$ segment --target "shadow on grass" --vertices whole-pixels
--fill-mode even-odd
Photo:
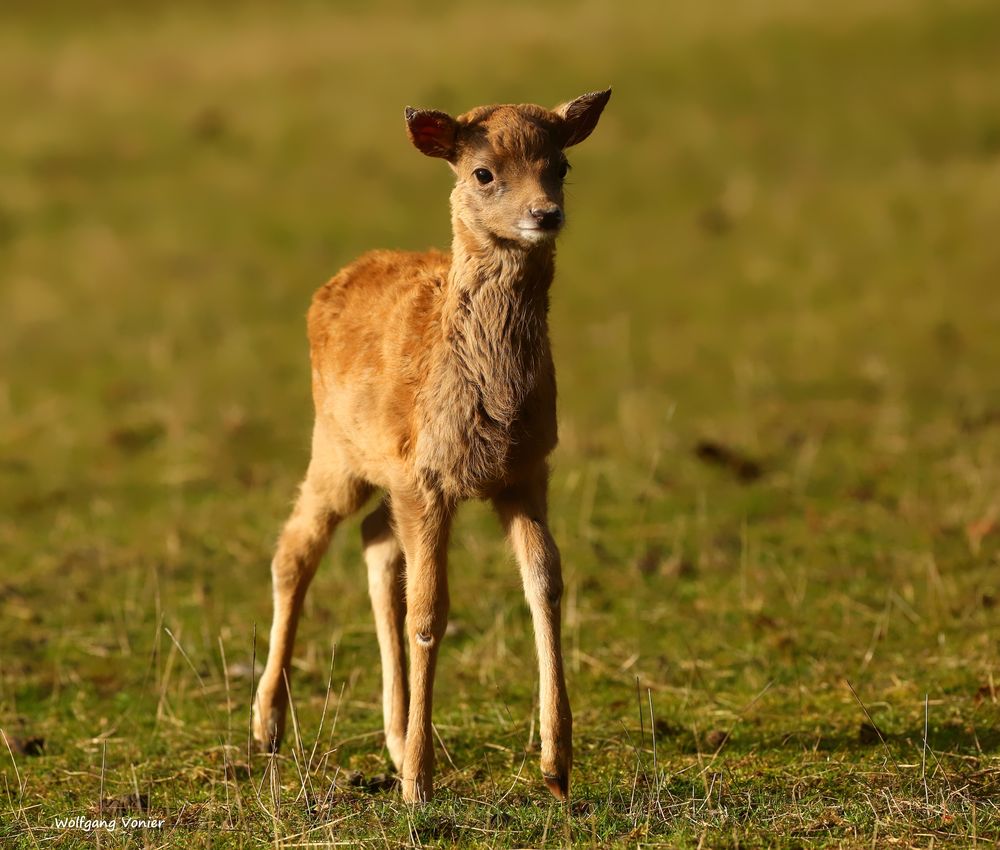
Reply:
[[[731,753],[746,754],[753,753],[807,751],[830,753],[862,753],[887,747],[895,755],[923,750],[924,731],[922,727],[895,733],[878,730],[868,722],[862,723],[852,731],[840,730],[826,732],[808,731],[792,731],[779,735],[765,733],[758,735],[754,730],[737,728],[730,736],[719,729],[698,733],[667,723],[657,722],[657,746],[665,753],[670,751],[708,756]],[[992,755],[1000,752],[1000,729],[975,727],[969,724],[947,723],[929,727],[927,745],[933,753],[966,756]]]
[[[924,732],[922,727],[902,732],[891,733],[876,729],[870,723],[862,723],[852,732],[840,730],[828,733],[790,733],[778,739],[755,740],[749,735],[736,738],[727,747],[742,751],[774,751],[800,749],[827,752],[847,752],[858,753],[888,747],[893,754],[923,750]],[[976,728],[968,724],[948,723],[929,727],[927,739],[927,747],[935,753],[968,756],[988,755],[1000,752],[1000,729]]]

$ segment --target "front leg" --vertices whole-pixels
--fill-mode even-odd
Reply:
[[[392,492],[392,510],[397,534],[403,548],[406,566],[406,619],[410,664],[410,699],[401,779],[403,799],[408,802],[430,801],[433,793],[434,757],[432,727],[432,704],[434,679],[438,651],[446,629],[449,605],[447,566],[447,545],[453,506],[436,494],[404,492]]]
[[[572,716],[565,682],[561,646],[561,600],[563,587],[559,552],[547,526],[547,469],[543,468],[526,484],[508,489],[493,500],[506,530],[521,572],[525,595],[532,614],[540,679],[540,729],[542,746],[541,769],[547,787],[558,800],[567,800],[569,793],[569,779],[572,762]]]

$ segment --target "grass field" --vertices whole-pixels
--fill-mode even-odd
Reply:
[[[756,847],[994,846],[1000,835],[1000,7],[990,0],[841,2],[460,4],[437,0],[416,13],[406,4],[12,4],[0,14],[0,720],[0,843],[5,847],[595,846]],[[572,804],[551,801],[538,776],[535,667],[528,614],[497,523],[482,505],[465,507],[452,540],[452,622],[439,667],[435,709],[439,792],[433,804],[411,810],[385,789],[377,654],[355,521],[340,530],[310,593],[295,660],[296,743],[273,760],[246,752],[253,666],[266,654],[270,551],[306,463],[311,417],[303,318],[313,289],[365,249],[448,244],[448,170],[408,146],[401,116],[406,103],[458,111],[497,100],[554,104],[610,83],[616,92],[595,135],[576,151],[551,313],[562,417],[551,501],[568,587],[563,613],[577,745]],[[69,816],[163,818],[162,829],[84,832],[55,824]]]

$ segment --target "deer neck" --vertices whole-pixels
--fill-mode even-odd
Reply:
[[[551,242],[526,249],[515,243],[481,239],[455,218],[452,261],[448,279],[443,320],[450,360],[463,382],[478,393],[480,409],[489,419],[508,427],[517,416],[526,397],[551,359],[547,319],[550,287],[554,271],[554,248]]]

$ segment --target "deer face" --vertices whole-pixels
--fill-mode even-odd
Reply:
[[[511,105],[480,107],[455,119],[445,113],[407,108],[406,117],[410,140],[425,154],[446,159],[457,177],[451,199],[454,219],[480,241],[512,243],[527,248],[553,240],[565,222],[563,185],[569,166],[564,150],[590,136],[610,95],[610,90],[585,95],[551,111],[535,105]]]

